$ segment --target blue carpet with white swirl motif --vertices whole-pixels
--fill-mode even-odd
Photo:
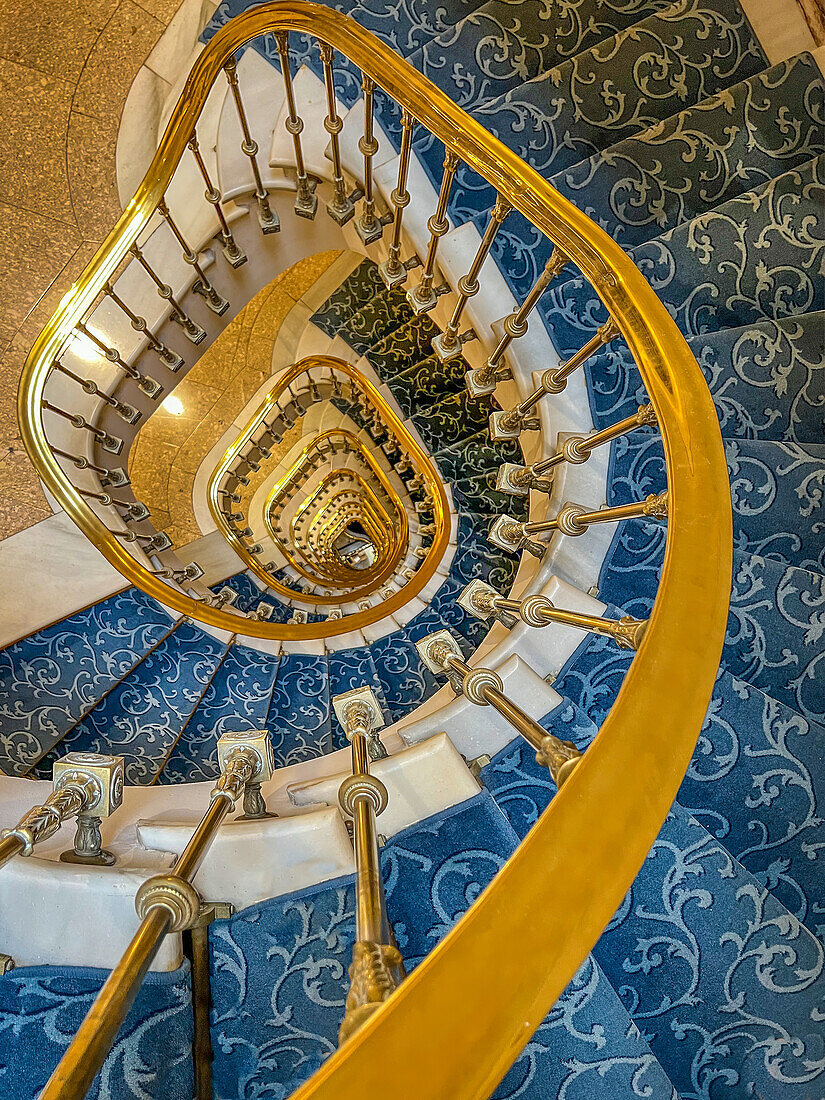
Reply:
[[[734,561],[729,622],[712,702],[677,800],[635,883],[592,953],[494,1094],[497,1100],[631,1100],[821,1100],[825,1095],[825,656],[825,219],[825,84],[807,53],[770,67],[736,0],[449,0],[437,5],[340,0],[334,5],[388,42],[594,219],[630,253],[679,325],[705,374],[724,438],[734,509]],[[174,624],[148,597],[129,589],[0,653],[0,765],[12,775],[47,775],[55,754],[117,743],[133,783],[200,781],[216,775],[215,738],[225,728],[277,728],[276,757],[284,765],[340,747],[329,698],[355,684],[371,683],[393,720],[409,712],[439,686],[417,659],[414,640],[446,624],[469,654],[484,634],[454,602],[473,575],[506,589],[514,563],[492,555],[485,533],[501,504],[487,476],[508,453],[485,440],[486,418],[461,395],[463,369],[440,368],[438,402],[426,390],[434,368],[399,294],[386,293],[367,262],[314,316],[315,325],[365,351],[427,440],[461,507],[460,554],[432,605],[395,634],[365,647],[317,656],[284,653],[278,658],[212,640],[191,624]],[[220,1100],[287,1097],[335,1048],[354,933],[353,882],[345,878],[259,904],[211,927],[215,1096]],[[409,970],[418,963],[481,892],[556,793],[524,742],[516,738],[483,769],[479,796],[389,839],[382,852],[391,921]],[[9,1100],[34,1100],[104,975],[63,966],[19,969],[0,977],[0,1087]],[[187,969],[146,983],[93,1091],[94,1100],[165,1100],[191,1097],[189,977]],[[553,681],[563,701],[542,725],[585,748],[614,702],[631,658],[603,637],[584,640]],[[651,519],[620,524],[601,570],[598,593],[615,614],[648,615],[663,561],[665,526]],[[585,366],[593,423],[603,428],[632,413],[647,395],[625,344],[614,341]],[[561,356],[575,352],[607,317],[588,285],[566,269],[539,302],[538,311]],[[659,435],[649,429],[612,444],[608,503],[625,503],[665,487]],[[521,217],[509,217],[492,254],[516,297],[522,299],[548,260],[548,246]],[[450,197],[450,218],[484,227],[492,190],[462,167]],[[414,147],[432,181],[439,182],[444,149],[420,133]],[[347,105],[360,96],[360,73],[336,62],[336,90]],[[398,110],[377,95],[377,117],[393,142],[400,134]],[[207,40],[249,0],[225,0],[204,32]],[[244,610],[261,596],[247,576],[230,579]],[[296,34],[292,42],[304,64],[320,72],[315,44]],[[266,38],[259,50],[277,66],[275,43]]]

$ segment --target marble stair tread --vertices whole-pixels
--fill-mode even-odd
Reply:
[[[133,670],[174,628],[174,623],[161,606],[138,589],[129,588],[5,648],[0,654],[0,721],[2,725],[2,769],[12,774],[23,774],[57,743],[62,736]]]
[[[167,757],[157,781],[163,784],[206,781],[214,779],[219,775],[217,756],[217,739],[226,733],[264,729],[278,669],[279,657],[237,644],[230,647],[203,696]]]
[[[384,714],[385,724],[389,716],[381,682],[376,669],[370,647],[362,644],[360,647],[343,649],[328,653],[329,681],[329,692],[331,700],[340,694],[361,687],[368,687],[373,690]],[[332,716],[332,739],[333,749],[344,748],[349,744],[337,718]]]
[[[389,796],[387,807],[377,818],[377,826],[380,833],[387,838],[459,803],[476,795],[480,789],[448,735],[444,733],[370,764],[370,772],[386,786]],[[333,808],[338,806],[338,790],[349,772],[342,772],[317,781],[294,785],[289,788],[289,799],[297,808],[322,804]]]
[[[282,651],[266,721],[272,743],[277,768],[331,752],[332,744],[328,664],[327,655]]]
[[[825,572],[825,549],[822,534],[824,524],[821,482],[821,473],[825,457],[825,443],[800,444],[763,440],[725,439],[724,447],[731,487],[734,545],[738,549],[817,572]],[[612,444],[607,499],[609,505],[623,505],[663,491],[667,485],[663,446],[657,432],[638,431],[618,439]]]
[[[404,744],[411,745],[446,730],[452,742],[466,759],[473,759],[483,754],[493,755],[512,739],[512,727],[493,708],[485,708],[482,722],[479,707],[460,695],[446,705],[420,719],[413,715],[398,724],[397,731]],[[518,701],[527,714],[537,720],[556,708],[560,701],[559,693],[517,655],[512,655],[494,669],[503,680],[505,694]]]
[[[825,272],[822,265],[824,156],[819,156],[692,220],[631,250],[631,255],[686,337],[824,309],[825,303]],[[607,317],[606,311],[580,277],[552,287],[537,306],[563,358],[575,352]],[[793,223],[783,214],[786,207],[793,210]],[[701,249],[694,242],[705,241]]]
[[[335,805],[292,816],[251,820],[229,819],[219,831],[194,880],[195,887],[204,898],[230,902],[236,909],[245,908],[278,894],[306,888],[355,871],[352,845],[343,819]],[[197,821],[160,820],[137,823],[137,839],[147,849],[180,854],[193,833]]]
[[[403,289],[394,288],[389,290],[383,290],[376,294],[338,329],[338,336],[355,351],[359,354],[365,354],[373,345],[398,328],[412,320],[412,311],[407,303]]]
[[[152,784],[179,734],[203,697],[227,647],[189,622],[183,620],[149,655],[43,757],[34,770],[40,777],[48,777],[54,760],[70,751],[115,753],[124,756],[126,784]]]
[[[370,259],[364,259],[315,312],[311,318],[312,323],[328,335],[334,337],[340,327],[344,324],[363,306],[370,302],[384,287],[378,274],[377,265]]]
[[[497,96],[489,83],[480,95],[472,89],[476,105],[469,110],[473,117],[547,178],[673,114],[677,106],[688,107],[750,77],[766,67],[764,56],[736,0],[680,0],[667,6],[650,6],[611,36],[546,70],[534,69]],[[660,94],[657,82],[640,77],[623,83],[620,97],[608,107],[601,89],[615,85],[617,73],[637,73],[640,58],[650,51],[677,59],[678,78],[670,71],[664,79],[669,94]],[[490,207],[492,189],[467,169],[458,172],[450,210],[461,220],[473,209],[477,213]],[[440,179],[440,149],[430,144],[419,152],[433,180]],[[718,51],[726,58],[725,64],[713,64]]]
[[[802,443],[820,443],[825,436],[825,362],[821,349],[821,334],[825,325],[825,312],[813,311],[690,336],[688,343],[704,374],[714,401],[724,438],[753,438]],[[630,414],[647,399],[641,376],[625,343],[616,343],[593,359],[585,368],[594,423],[601,429]]]

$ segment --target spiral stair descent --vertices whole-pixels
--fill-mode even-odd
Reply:
[[[822,798],[825,706],[820,651],[823,568],[821,529],[822,439],[822,77],[806,55],[769,69],[736,3],[678,4],[634,4],[584,32],[568,62],[563,41],[544,43],[531,5],[521,5],[518,27],[507,4],[452,5],[438,27],[397,11],[391,35],[382,12],[361,4],[350,9],[546,175],[625,246],[682,328],[707,378],[719,417],[734,495],[734,566],[729,627],[708,716],[676,803],[634,885],[593,951],[494,1096],[810,1097],[825,1081],[823,951]],[[492,635],[455,602],[466,582],[478,577],[506,593],[518,562],[487,542],[490,521],[504,510],[521,519],[527,500],[498,494],[492,473],[519,453],[486,437],[491,402],[466,400],[463,364],[438,365],[398,292],[382,291],[367,260],[313,316],[313,326],[364,355],[419,432],[449,489],[457,517],[456,554],[428,606],[400,628],[354,648],[272,653],[216,639],[191,622],[173,621],[152,599],[131,588],[2,652],[4,771],[48,776],[54,751],[114,747],[128,755],[130,783],[212,781],[215,732],[242,722],[279,732],[275,752],[281,766],[333,751],[343,743],[328,700],[348,687],[372,683],[400,734],[394,765],[415,780],[426,738],[446,727],[440,749],[465,797],[390,830],[381,855],[390,914],[408,969],[423,959],[515,849],[557,791],[524,742],[490,721],[485,744],[473,706],[458,698],[430,717],[422,706],[441,686],[421,663],[413,643],[443,625],[457,635],[470,662],[514,661],[507,684],[531,690],[543,726],[585,748],[610,710],[633,656],[604,637],[525,631]],[[240,1096],[257,1087],[294,1091],[334,1050],[354,932],[352,877],[342,855],[310,885],[260,901],[212,925],[214,1095]],[[68,959],[63,967],[23,965],[0,978],[0,1028],[13,1038],[14,1097],[36,1096],[103,976]],[[143,1085],[153,1097],[191,1095],[188,971],[153,971],[107,1067],[113,1096],[134,1096],[133,1060],[153,1067]],[[619,524],[599,570],[597,600],[578,594],[583,609],[645,618],[651,611],[664,551],[664,524],[641,518]],[[581,74],[631,73],[634,43],[657,40],[665,56],[678,36],[689,63],[679,112],[668,99],[652,102],[628,81],[628,122],[597,123],[576,98]],[[646,428],[611,443],[605,503],[617,506],[666,489],[660,435]],[[601,429],[632,413],[645,399],[643,383],[625,345],[617,342],[585,367],[593,424]],[[538,308],[562,359],[575,351],[606,318],[585,281],[570,276],[554,284]],[[451,55],[470,65],[475,41],[493,25],[517,47],[524,68],[476,83],[472,100],[435,59]],[[547,260],[518,216],[506,224],[494,253],[500,272],[518,298]],[[546,137],[540,153],[525,143],[512,119],[550,117],[548,93],[558,98],[569,141]],[[485,198],[466,176],[450,200],[454,225],[478,222]],[[563,594],[582,581],[574,556],[591,532],[553,559]],[[327,783],[314,781],[291,791],[298,806],[335,805]],[[227,581],[244,611],[262,598],[259,586],[243,572]],[[726,67],[702,66],[708,25],[727,44]],[[426,173],[444,156],[423,141],[415,148]],[[389,109],[378,117],[390,139],[399,131]],[[481,791],[455,750],[477,761]],[[634,188],[647,199],[638,207],[615,197]],[[61,1036],[40,1023],[47,1002]],[[43,1054],[20,1058],[16,1043]],[[256,963],[275,944],[268,968]]]

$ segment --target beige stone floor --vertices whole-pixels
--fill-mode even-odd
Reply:
[[[16,420],[16,390],[25,357],[39,330],[60,299],[85,266],[121,213],[116,190],[115,151],[119,122],[129,88],[141,66],[180,5],[182,0],[0,0],[0,99],[4,121],[0,133],[0,375],[0,540],[52,514],[22,446]]]
[[[283,321],[299,299],[342,253],[332,250],[307,257],[286,270],[248,303],[202,356],[172,393],[183,408],[161,405],[141,429],[130,452],[129,471],[134,493],[151,510],[154,527],[168,534],[177,548],[201,536],[192,507],[192,491],[196,472],[203,459],[270,374],[273,347]],[[284,454],[300,435],[298,424],[283,440],[280,451]]]

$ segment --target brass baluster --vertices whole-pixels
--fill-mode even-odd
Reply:
[[[0,831],[0,867],[15,855],[30,856],[37,844],[53,836],[65,821],[76,818],[78,823],[74,849],[60,855],[63,862],[111,865],[115,862],[115,856],[101,848],[100,821],[115,811],[121,805],[124,779],[124,757],[84,752],[71,752],[55,763],[53,769],[53,790],[44,803],[29,810],[13,828]]]
[[[512,375],[502,361],[503,356],[514,339],[524,336],[528,329],[528,317],[549,285],[569,262],[568,258],[559,248],[554,248],[543,271],[530,290],[518,310],[507,317],[503,323],[503,333],[499,342],[487,361],[482,367],[468,372],[466,378],[468,391],[474,396],[489,394],[494,391],[498,382]]]
[[[528,397],[513,409],[495,412],[490,417],[490,433],[492,441],[497,442],[515,439],[520,435],[521,431],[539,427],[539,422],[525,420],[528,414],[544,396],[551,394],[560,394],[566,387],[568,378],[574,371],[582,366],[605,345],[621,335],[615,321],[611,318],[604,323],[584,346],[567,361],[542,373],[540,383]]]
[[[206,338],[206,330],[189,318],[175,297],[169,284],[164,283],[145,258],[143,252],[135,242],[130,248],[131,252],[154,283],[158,294],[163,300],[168,301],[172,309],[170,320],[181,327],[185,335],[193,344],[198,345]]]
[[[143,373],[135,367],[124,360],[117,349],[107,345],[82,322],[77,322],[76,329],[81,334],[109,361],[118,366],[125,374],[136,382],[141,390],[150,398],[156,399],[163,393],[163,388],[159,382]]]
[[[433,286],[436,256],[440,237],[446,234],[449,228],[449,223],[446,215],[451,191],[459,160],[456,155],[448,151],[445,156],[442,178],[436,210],[428,221],[430,236],[427,253],[420,282],[407,293],[407,301],[416,314],[428,312],[436,306],[438,294]]]
[[[139,522],[149,518],[150,513],[146,505],[138,501],[128,502],[114,498],[108,493],[101,493],[76,486],[76,491],[85,498],[97,500],[106,507],[112,506],[125,509],[125,513],[120,515],[124,522],[132,521]]]
[[[204,182],[206,189],[204,195],[206,201],[212,205],[218,218],[221,227],[220,232],[223,253],[230,265],[235,269],[247,262],[247,257],[235,240],[222,207],[222,197],[220,192],[214,185],[211,179],[200,149],[196,133],[193,133],[188,143],[188,147],[193,155]]]
[[[571,626],[612,638],[620,648],[637,650],[647,629],[648,621],[625,616],[618,621],[570,610],[557,608],[549,598],[540,594],[533,594],[521,600],[513,600],[503,597],[494,589],[481,580],[475,579],[466,586],[457,602],[467,612],[485,622],[494,618],[509,628],[519,619],[528,626],[538,628],[555,623]]]
[[[129,319],[133,329],[144,334],[150,347],[170,371],[176,372],[185,364],[182,357],[159,341],[149,328],[146,319],[134,313],[121,297],[116,293],[112,285],[108,283],[104,287],[104,292],[126,315]]]
[[[123,450],[124,441],[97,427],[88,422],[81,414],[72,414],[60,408],[44,398],[41,403],[41,407],[71,422],[76,428],[89,431],[104,451],[117,455]]]
[[[234,56],[223,65],[225,73],[235,105],[243,136],[241,150],[249,159],[256,188],[255,192],[259,223],[264,235],[279,232],[280,224],[278,217],[271,207],[268,192],[264,186],[257,160],[258,145],[251,135],[239,85],[237,66]]]
[[[389,257],[387,261],[379,265],[379,273],[384,284],[389,289],[404,282],[407,275],[407,266],[401,262],[400,256],[402,240],[402,226],[403,212],[410,200],[407,183],[411,154],[411,149],[415,120],[411,114],[405,110],[401,117],[402,134],[397,181],[396,187],[390,197],[395,210],[391,242],[389,248]]]
[[[428,635],[415,644],[424,664],[435,674],[447,673],[454,690],[479,706],[490,705],[510,723],[513,727],[536,751],[536,762],[547,767],[557,787],[561,787],[570,777],[582,755],[572,742],[561,740],[545,730],[504,694],[501,678],[492,670],[480,667],[473,668],[464,662],[460,647],[450,631],[443,629]]]
[[[218,293],[201,266],[199,262],[197,253],[190,247],[183,236],[164,199],[159,202],[157,208],[158,213],[163,217],[182,250],[184,261],[191,266],[197,275],[197,279],[192,287],[192,292],[202,296],[210,310],[220,317],[229,309],[229,301]]]
[[[332,158],[334,197],[327,205],[327,213],[341,227],[353,218],[355,210],[354,202],[347,192],[343,173],[339,140],[339,135],[343,128],[343,122],[337,112],[334,81],[334,74],[332,65],[334,53],[332,47],[325,43],[319,41],[319,49],[323,67],[327,106],[327,116],[324,121],[324,128],[329,133]]]
[[[570,435],[553,455],[527,467],[505,462],[498,470],[496,489],[516,495],[526,495],[531,488],[551,493],[554,468],[564,462],[575,464],[584,463],[595,449],[617,438],[641,427],[656,425],[657,416],[651,403],[639,407],[635,413],[611,426],[587,436]],[[549,472],[550,478],[544,478]]]
[[[376,750],[381,744],[376,732],[384,723],[380,707],[372,690],[364,686],[334,697],[332,701],[335,712],[351,743],[353,773],[339,787],[339,803],[353,821],[353,840],[356,863],[356,934],[345,1013],[339,1032],[339,1045],[359,1030],[405,978],[402,956],[394,944],[387,914],[379,857],[376,817],[386,807],[388,795],[385,785],[370,774],[370,760],[387,754]]]
[[[92,379],[84,379],[55,359],[52,368],[68,377],[82,388],[89,395],[96,396],[115,411],[126,423],[135,424],[141,417],[140,411],[135,407],[122,402],[104,391]]]
[[[109,533],[130,544],[138,544],[149,554],[159,553],[171,549],[173,545],[171,540],[165,533],[159,532],[153,535],[145,535],[126,530],[107,529]]]
[[[122,487],[129,484],[128,474],[121,468],[108,469],[95,464],[88,459],[51,446],[52,453],[72,462],[77,469],[82,470],[88,469],[98,473],[103,487]]]
[[[478,276],[493,244],[500,227],[512,209],[511,205],[499,195],[491,212],[489,220],[475,257],[467,274],[460,279],[458,285],[459,295],[451,319],[443,333],[433,339],[432,346],[439,359],[444,363],[461,355],[462,340],[459,335],[460,321],[465,307],[469,298],[477,294],[479,289]]]
[[[211,793],[209,806],[171,871],[145,880],[136,892],[135,907],[141,923],[126,951],[107,979],[74,1037],[40,1095],[40,1100],[83,1100],[110,1050],[164,937],[169,933],[181,931],[197,923],[202,902],[192,883],[224,819],[244,793],[248,784],[266,782],[274,769],[271,744],[266,730],[241,734],[228,734],[218,739],[218,757],[221,773]]]
[[[280,59],[284,83],[288,117],[285,121],[285,128],[292,137],[296,165],[297,185],[297,193],[294,209],[296,215],[311,220],[316,216],[318,201],[315,193],[316,181],[308,178],[303,157],[301,136],[304,126],[303,120],[298,116],[295,102],[289,53],[289,39],[288,32],[276,32],[275,37]]]
[[[520,522],[507,515],[498,517],[492,525],[488,538],[490,542],[509,552],[517,552],[523,549],[541,559],[548,544],[531,540],[530,535],[558,531],[565,535],[573,537],[584,534],[588,527],[595,524],[635,518],[666,519],[668,512],[668,492],[659,494],[651,494],[643,500],[625,505],[598,509],[590,511],[577,504],[565,503],[555,518],[549,520],[532,522]]]
[[[372,161],[380,146],[374,134],[374,101],[375,81],[363,74],[362,81],[362,89],[364,93],[364,132],[358,143],[359,150],[364,157],[364,203],[362,215],[356,221],[355,228],[364,246],[373,243],[382,237],[385,219],[376,217]]]

